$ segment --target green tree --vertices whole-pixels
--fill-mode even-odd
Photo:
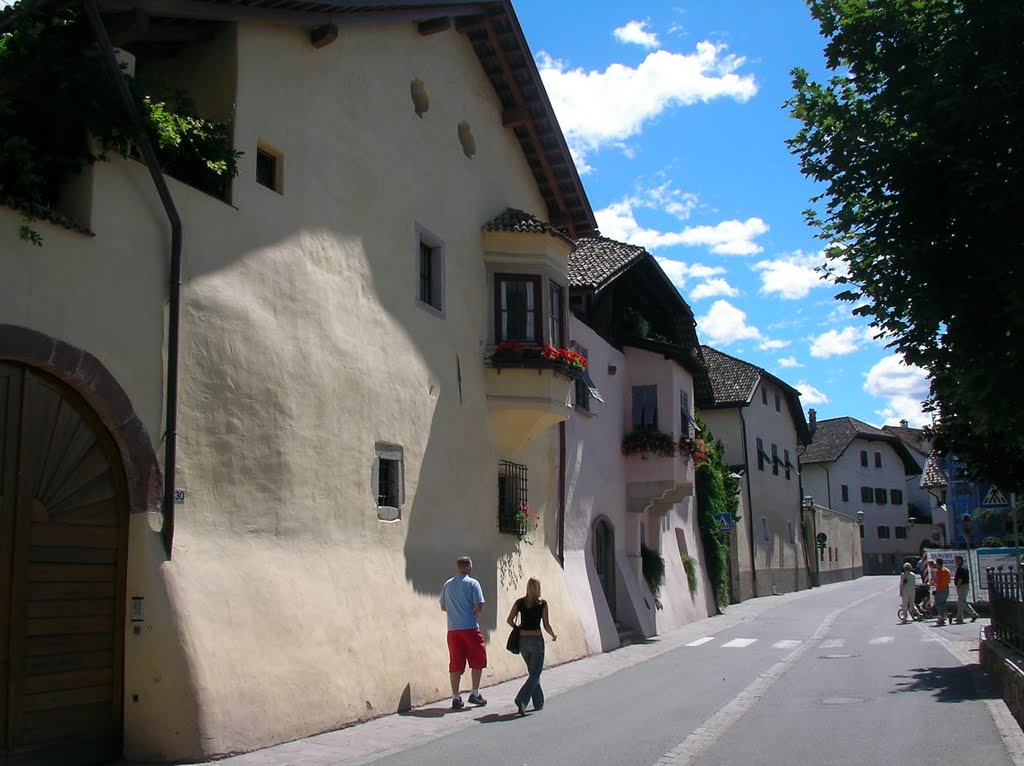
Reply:
[[[707,459],[696,467],[695,484],[698,513],[698,525],[701,537],[707,574],[718,608],[724,608],[729,602],[729,537],[720,529],[715,514],[730,513],[735,520],[738,509],[738,492],[735,482],[729,478],[729,469],[724,457],[724,447],[721,441],[715,441],[713,436],[704,424],[699,421],[701,428],[701,434],[709,446]]]
[[[848,288],[837,297],[856,303],[852,313],[869,317],[902,358],[929,371],[931,390],[927,406],[935,415],[934,441],[939,450],[956,454],[977,473],[1018,492],[1024,489],[1024,408],[1017,403],[1024,374],[1024,295],[1020,284],[1024,236],[1016,221],[1024,198],[1024,0],[809,0],[810,10],[826,39],[826,64],[833,74],[825,83],[813,81],[804,69],[793,70],[794,95],[786,104],[803,126],[788,143],[804,174],[824,185],[805,216],[826,243],[827,274]]]

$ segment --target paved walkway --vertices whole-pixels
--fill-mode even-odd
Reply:
[[[449,698],[401,713],[381,717],[364,723],[216,761],[217,766],[358,766],[479,724],[481,714],[498,719],[515,716],[514,697],[522,683],[522,677],[484,688],[487,708],[468,706],[462,711],[451,711]],[[545,669],[543,682],[546,699],[550,700],[566,692],[681,647],[698,638],[712,636],[759,617],[763,613],[782,604],[831,589],[843,588],[844,582],[795,593],[764,597],[729,606],[725,614],[700,620],[642,643]],[[979,629],[989,623],[983,618],[977,622],[937,629],[936,634],[964,665],[978,662]],[[888,588],[888,580],[879,577],[879,589]],[[127,761],[119,766],[136,766]]]

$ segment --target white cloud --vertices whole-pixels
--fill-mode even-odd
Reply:
[[[747,324],[746,313],[724,300],[718,300],[712,306],[708,313],[697,319],[698,332],[701,336],[704,343],[724,346],[745,339],[761,339],[761,333],[757,328]]]
[[[857,350],[864,337],[863,331],[854,327],[847,327],[840,331],[831,330],[813,339],[810,348],[810,355],[816,358],[827,358],[833,356],[849,354]]]
[[[670,107],[684,106],[725,97],[744,102],[756,95],[757,86],[753,76],[736,73],[746,63],[744,58],[726,52],[726,46],[704,41],[697,44],[694,53],[682,54],[659,50],[651,53],[636,68],[617,63],[610,64],[604,71],[573,69],[542,51],[537,55],[537,65],[560,125],[575,156],[585,170],[587,153],[611,145],[618,145],[642,131],[645,124]]]
[[[759,350],[776,350],[787,347],[791,341],[778,339],[764,339],[759,345]]]
[[[787,368],[791,368],[802,367],[803,365],[799,363],[795,356],[786,357],[778,359],[778,363],[780,367]]]
[[[665,232],[641,226],[635,215],[635,208],[652,206],[636,197],[628,197],[594,213],[602,235],[618,241],[626,242],[653,250],[658,248],[682,245],[707,247],[711,253],[725,255],[751,255],[764,250],[754,239],[768,232],[769,227],[761,218],[753,217],[743,221],[735,220],[723,221],[713,226],[706,225],[685,227],[681,231]]]
[[[754,268],[761,272],[762,285],[760,292],[766,294],[778,294],[782,299],[793,300],[803,298],[815,287],[829,286],[830,282],[823,280],[815,269],[825,262],[823,253],[805,253],[797,251],[786,256],[773,260],[765,260],[757,262]]]
[[[801,403],[805,405],[812,404],[825,404],[830,403],[829,397],[814,387],[803,381],[802,381],[793,386],[801,393]]]
[[[906,419],[912,427],[920,427],[930,423],[930,418],[922,410],[922,402],[929,394],[929,383],[927,373],[924,369],[906,364],[900,355],[891,355],[884,358],[872,367],[865,375],[864,391],[871,395],[886,400],[886,406],[876,412],[886,421],[894,424],[900,420]]]
[[[656,34],[647,30],[648,22],[642,21],[632,20],[625,25],[614,30],[613,35],[621,42],[631,44],[635,44],[649,48],[656,48],[660,44]]]
[[[689,294],[690,299],[694,301],[722,295],[732,297],[736,296],[740,293],[736,288],[732,287],[725,279],[717,278],[712,278],[696,286]]]

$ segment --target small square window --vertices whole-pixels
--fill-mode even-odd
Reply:
[[[890,539],[890,528],[887,526],[877,526],[877,535],[879,539]]]
[[[422,227],[417,226],[417,300],[420,305],[439,313],[443,312],[444,300],[444,246],[442,241]]]
[[[278,193],[282,193],[282,172],[283,158],[281,154],[264,147],[258,147],[256,153],[256,177],[257,183]]]
[[[882,456],[880,452],[874,452],[874,466],[877,468],[882,468]]]
[[[394,521],[400,518],[401,507],[404,503],[404,469],[403,448],[397,444],[377,443],[375,447],[375,454],[371,488],[376,499],[378,518],[385,521]]]
[[[907,528],[903,526],[895,526],[895,539],[907,539]]]
[[[860,450],[860,463],[862,467],[868,467],[869,463],[868,462],[868,454],[866,450]]]
[[[849,489],[848,485],[843,484],[845,485],[841,485],[841,498],[843,502],[849,502]]]

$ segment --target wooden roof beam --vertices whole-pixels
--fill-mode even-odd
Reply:
[[[421,22],[418,25],[418,31],[421,36],[427,36],[448,30],[452,27],[451,17],[446,16]]]

